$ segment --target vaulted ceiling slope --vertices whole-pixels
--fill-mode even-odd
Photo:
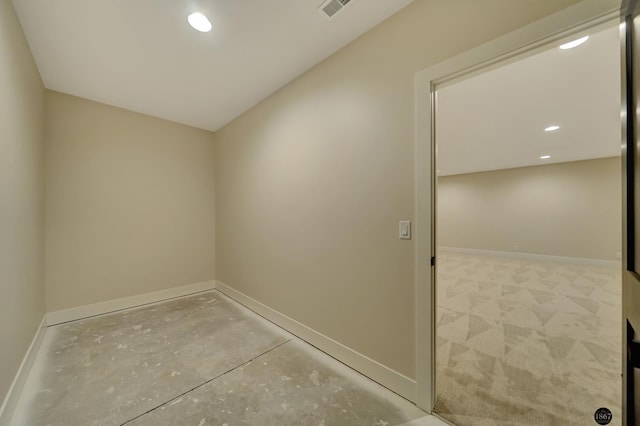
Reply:
[[[58,91],[204,129],[215,131],[414,0],[352,0],[330,20],[320,9],[325,0],[107,0],[12,0],[46,87]],[[197,32],[187,24],[187,15],[197,10],[208,16],[214,26],[209,33]]]

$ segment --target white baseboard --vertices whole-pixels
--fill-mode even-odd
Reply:
[[[608,266],[621,267],[621,261],[599,260],[601,259],[580,258],[559,256],[530,253],[501,251],[478,249],[451,247],[441,246],[437,249],[447,252],[469,254],[486,255],[502,257],[521,258],[535,260],[539,260],[552,261],[600,266]]]
[[[22,361],[0,409],[0,426],[9,426],[12,417],[26,380],[32,367],[42,342],[46,329],[46,314],[40,324]]]
[[[343,363],[410,401],[415,402],[416,384],[415,380],[409,378],[375,361],[334,340],[267,306],[217,280],[214,287],[219,291],[272,322]]]
[[[200,292],[211,290],[215,289],[215,281],[206,281],[198,283],[133,296],[96,303],[48,313],[46,317],[49,326],[112,312],[148,304],[155,303],[178,297],[186,296]]]
[[[219,291],[284,329],[366,376],[410,401],[415,401],[416,385],[415,381],[377,362],[281,313],[218,281],[207,281],[199,283],[123,298],[52,312],[45,315],[34,337],[0,409],[0,426],[8,426],[28,375],[41,345],[47,326],[53,325],[135,307],[159,302],[215,289]]]

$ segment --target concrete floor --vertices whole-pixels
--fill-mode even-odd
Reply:
[[[212,291],[143,307],[49,327],[11,423],[16,426],[161,425],[371,425],[388,426],[404,424],[433,426],[446,424],[419,411],[415,406],[256,315],[216,291]]]

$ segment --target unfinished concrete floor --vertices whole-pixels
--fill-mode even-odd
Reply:
[[[49,327],[11,423],[19,426],[124,425],[229,425],[397,425],[405,423],[431,425],[444,424],[433,418],[424,418],[424,413],[408,402],[336,361],[215,291],[211,291],[161,303]]]

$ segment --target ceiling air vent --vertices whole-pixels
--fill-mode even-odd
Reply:
[[[352,0],[329,0],[322,4],[320,8],[328,18],[332,18],[336,14],[347,4]]]

